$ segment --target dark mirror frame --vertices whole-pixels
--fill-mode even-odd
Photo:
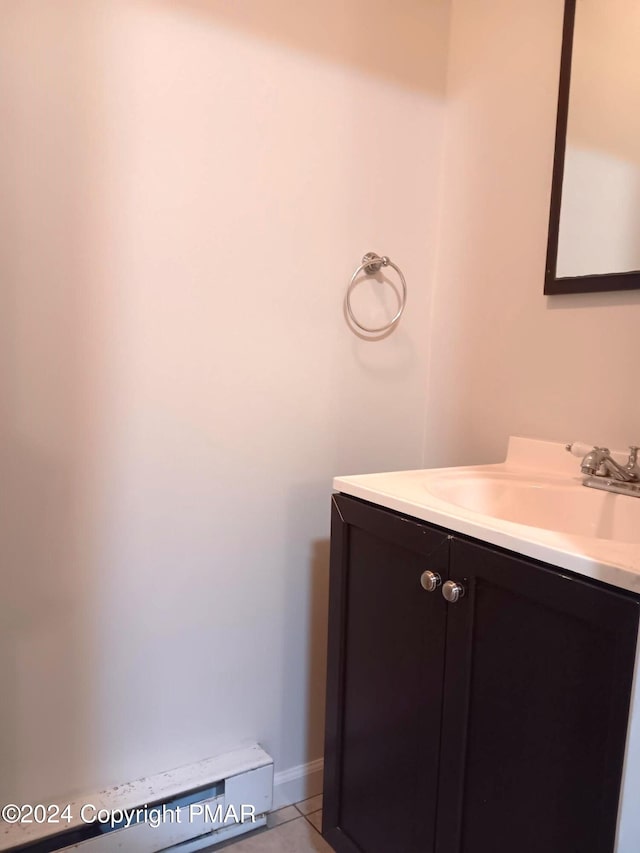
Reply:
[[[574,27],[576,7],[576,0],[565,0],[563,32],[555,146],[545,278],[544,293],[550,295],[640,289],[640,271],[557,278],[556,274],[562,189],[567,129]]]

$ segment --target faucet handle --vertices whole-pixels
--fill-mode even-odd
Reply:
[[[638,462],[638,452],[640,447],[631,445],[629,448],[630,453],[625,468],[630,474],[634,475],[636,479],[640,480],[640,465]]]
[[[573,442],[565,445],[565,449],[573,455],[577,457],[583,458],[593,450],[598,448],[579,442]]]

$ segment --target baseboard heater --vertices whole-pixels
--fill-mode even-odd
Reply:
[[[81,853],[158,853],[170,850],[174,853],[190,853],[266,825],[266,813],[271,809],[273,798],[273,760],[260,746],[253,745],[187,766],[78,798],[74,802],[21,807],[21,819],[15,823],[0,820],[0,852],[9,853],[61,853],[72,850]],[[13,820],[15,816],[11,809],[4,814]]]

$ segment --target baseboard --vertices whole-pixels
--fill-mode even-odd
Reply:
[[[273,807],[274,810],[299,802],[322,793],[324,763],[323,759],[318,759],[309,763],[293,767],[274,774]]]

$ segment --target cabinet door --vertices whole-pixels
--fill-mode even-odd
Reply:
[[[342,495],[333,499],[325,768],[323,834],[339,853],[431,853],[434,843],[444,652],[446,606],[440,588],[430,594],[421,585],[421,573],[430,569],[447,579],[448,539],[445,533]]]
[[[465,584],[466,595],[449,607],[447,627],[447,665],[444,691],[441,787],[436,850],[445,853],[613,853],[617,813],[638,623],[638,603],[629,597],[491,549],[455,539],[451,544],[450,577]]]

